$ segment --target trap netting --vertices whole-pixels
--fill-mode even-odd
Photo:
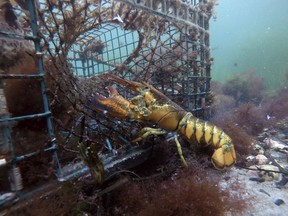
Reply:
[[[77,146],[79,141],[93,146],[85,154],[96,163],[102,161],[106,167],[116,158],[123,157],[136,151],[137,147],[131,146],[129,141],[135,138],[135,134],[143,127],[143,123],[110,119],[105,114],[95,112],[92,99],[96,92],[107,95],[105,87],[112,84],[106,77],[106,71],[123,78],[135,81],[146,81],[188,111],[192,111],[197,116],[204,117],[210,104],[210,69],[212,62],[209,47],[209,20],[213,15],[214,0],[195,0],[191,1],[169,0],[138,0],[109,1],[87,0],[80,1],[64,0],[47,0],[36,3],[37,34],[40,38],[31,38],[41,44],[41,52],[36,52],[36,57],[43,59],[46,87],[45,95],[48,95],[57,144],[57,149],[52,151],[58,153],[61,166],[58,166],[58,179],[65,179],[76,175],[76,169],[84,167],[75,162],[81,161]],[[123,87],[117,86],[118,91],[123,97],[131,98],[134,94]],[[28,12],[32,8],[24,8],[22,15],[25,21],[29,24]],[[132,164],[126,163],[123,167],[128,168]],[[113,168],[121,169],[121,163]],[[80,170],[80,174],[86,171]]]
[[[210,78],[210,68],[212,60],[209,50],[209,20],[213,13],[214,1],[194,1],[190,3],[184,3],[180,1],[170,1],[91,1],[74,3],[69,1],[47,1],[39,11],[40,31],[44,40],[44,48],[54,64],[60,68],[55,71],[51,71],[50,74],[54,73],[52,79],[57,79],[59,84],[57,90],[65,90],[66,86],[71,92],[71,86],[79,85],[78,92],[84,87],[70,80],[83,80],[82,77],[93,79],[96,75],[111,72],[119,76],[139,81],[144,80],[150,83],[184,108],[195,113],[203,111],[209,104]],[[94,86],[90,93],[94,91],[102,91],[103,82]],[[55,97],[58,94],[54,92]]]
[[[86,116],[87,127],[93,131],[97,145],[102,146],[106,143],[105,147],[111,150],[112,146],[118,145],[117,150],[121,152],[121,147],[125,146],[135,134],[127,134],[126,131],[136,131],[143,126],[139,123],[109,119],[103,114],[94,112],[91,100],[96,92],[107,95],[105,87],[112,84],[105,77],[106,72],[135,81],[144,81],[148,82],[186,110],[204,118],[206,109],[210,103],[210,69],[212,61],[209,48],[209,20],[213,14],[213,7],[216,1],[176,1],[168,0],[150,1],[76,1],[56,1],[48,0],[38,6],[39,33],[42,40],[47,77],[48,93],[51,99],[50,106],[57,126],[56,130],[63,130],[74,136],[81,136],[75,133],[74,126],[78,124],[77,119],[82,115]],[[121,95],[128,98],[133,94],[119,85],[118,89]]]

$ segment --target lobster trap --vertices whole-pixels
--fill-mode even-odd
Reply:
[[[68,53],[68,60],[74,70],[74,75],[82,77],[90,77],[110,71],[114,71],[117,75],[134,80],[147,81],[160,90],[166,95],[189,111],[193,111],[197,115],[204,117],[203,110],[209,106],[210,77],[210,69],[213,58],[210,58],[209,37],[209,20],[213,13],[213,9],[214,1],[195,1],[184,3],[181,1],[148,1],[122,1],[115,5],[111,17],[107,16],[105,20],[101,20],[101,25],[97,28],[92,29],[85,32],[78,37],[72,45]],[[101,5],[104,7],[111,4],[109,1]]]
[[[26,5],[15,6],[20,26],[25,26],[25,31],[16,32],[3,31],[0,36],[10,40],[32,40],[35,46],[28,54],[34,58],[37,73],[22,71],[16,74],[5,66],[0,80],[17,79],[19,85],[26,80],[30,80],[27,85],[34,97],[27,100],[14,100],[9,102],[9,94],[2,94],[2,100],[1,131],[2,135],[0,166],[5,167],[9,165],[7,173],[11,172],[21,186],[13,188],[10,175],[11,190],[17,192],[20,197],[54,178],[63,181],[87,173],[88,169],[81,161],[77,146],[80,141],[86,145],[93,145],[94,150],[99,156],[95,162],[103,162],[106,174],[121,169],[128,169],[142,162],[149,154],[151,145],[133,146],[129,142],[137,131],[142,127],[141,123],[112,120],[102,113],[96,113],[93,107],[92,99],[96,92],[106,94],[105,87],[111,84],[106,77],[107,72],[126,79],[148,82],[182,107],[200,117],[209,118],[210,94],[210,68],[213,60],[210,56],[209,41],[209,20],[214,14],[215,0],[193,0],[189,1],[171,0],[139,0],[99,1],[95,0],[79,1],[53,0],[37,1],[29,0]],[[28,179],[20,184],[21,180],[31,170],[41,155],[43,167],[38,167],[40,173],[32,173],[34,180]],[[9,108],[9,104],[18,102],[22,110],[14,112]],[[119,87],[119,92],[128,98],[133,94],[126,89]],[[12,122],[24,122],[32,119],[24,131],[20,124],[8,124]],[[23,89],[14,94],[23,94]],[[37,181],[37,187],[31,186]],[[46,122],[43,127],[43,118]],[[44,168],[45,163],[50,165]],[[26,64],[22,61],[20,65]],[[32,123],[36,128],[31,127]]]

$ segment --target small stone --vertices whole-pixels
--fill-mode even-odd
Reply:
[[[264,148],[258,144],[255,144],[254,146],[254,150],[259,154],[264,154]]]
[[[278,132],[274,129],[270,129],[272,130],[269,130],[269,133],[272,135],[276,135],[277,133]]]
[[[249,155],[251,156],[246,157],[246,160],[249,162],[251,162],[255,160],[255,156]]]
[[[280,176],[278,172],[279,172],[279,168],[275,166],[271,165],[262,165],[260,166],[262,170],[266,170],[265,171],[261,171],[261,174],[265,180],[269,181],[278,180],[279,180],[279,176]],[[272,171],[272,172],[270,172],[268,171]],[[273,171],[277,171],[275,172],[273,172]]]
[[[258,140],[262,141],[269,136],[269,134],[265,132],[258,135]]]
[[[282,188],[287,184],[288,180],[288,179],[283,173],[282,175],[282,179],[278,182],[276,182],[276,187],[281,189]]]
[[[247,172],[247,175],[251,178],[259,178],[259,172],[256,168],[255,166],[251,166],[248,168],[253,168]]]
[[[282,133],[280,133],[277,135],[277,139],[278,138],[282,140],[286,138],[286,135]]]
[[[227,181],[232,177],[228,176],[225,176],[224,179],[226,181]]]
[[[278,206],[281,206],[279,205],[284,204],[284,201],[281,199],[277,199],[273,202]]]
[[[264,178],[256,177],[250,177],[249,180],[251,181],[255,181],[261,183],[265,181],[265,179]]]
[[[259,189],[259,192],[261,192],[269,196],[270,198],[271,195],[269,193],[262,189]]]
[[[267,164],[268,163],[268,159],[265,155],[261,154],[258,154],[255,158],[257,162],[258,166],[259,165]]]
[[[277,150],[279,151],[280,149],[282,153],[283,152],[288,153],[288,146],[283,143],[280,141],[270,138],[266,138],[265,140],[264,138],[264,143],[270,147],[272,149]]]
[[[3,202],[1,201],[6,201],[14,199],[16,196],[16,194],[14,193],[9,193],[11,192],[8,193],[0,194],[0,201]]]
[[[275,166],[266,164],[262,165],[253,165],[248,168],[252,170],[249,170],[248,175],[253,178],[260,178],[264,179],[264,181],[268,181],[279,180],[279,168]],[[259,181],[260,180],[256,180],[252,179],[255,181]],[[252,180],[251,178],[250,180]],[[256,176],[257,174],[257,177]]]

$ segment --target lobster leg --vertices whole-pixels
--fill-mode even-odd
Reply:
[[[101,160],[98,155],[95,147],[95,143],[89,143],[91,144],[87,147],[81,142],[79,142],[78,146],[80,155],[85,164],[89,167],[90,172],[96,183],[100,184],[103,182],[104,178],[104,166]]]
[[[131,141],[133,143],[135,143],[142,140],[143,139],[151,135],[162,135],[167,133],[166,131],[160,128],[155,129],[155,128],[146,127],[144,128],[140,131],[140,136],[137,138]]]
[[[132,141],[130,142],[134,143],[139,141],[151,135],[163,135],[167,133],[165,130],[159,128],[155,129],[156,128],[144,127],[140,132],[140,136]],[[180,143],[177,137],[177,135],[175,135],[174,139],[177,147],[178,153],[180,157],[184,167],[188,167],[187,163],[183,155],[182,148]]]
[[[177,137],[177,135],[175,135],[175,142],[177,147],[178,153],[180,157],[183,164],[183,166],[187,168],[188,166],[186,161],[183,155],[182,148],[180,143]]]

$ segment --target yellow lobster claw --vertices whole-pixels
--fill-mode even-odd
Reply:
[[[92,100],[92,105],[95,110],[99,112],[102,112],[113,118],[114,117],[118,118],[125,119],[129,118],[131,113],[130,104],[130,102],[124,98],[118,93],[116,89],[111,86],[108,86],[107,88],[109,92],[109,97],[107,98],[102,95],[98,93],[97,92]]]
[[[106,114],[110,117],[114,117],[124,119],[137,120],[141,120],[145,116],[149,116],[151,113],[147,106],[155,101],[153,94],[150,93],[149,87],[144,84],[137,82],[126,80],[118,77],[112,74],[107,74],[108,79],[124,86],[133,91],[141,93],[136,96],[131,99],[132,100],[127,100],[120,95],[116,89],[111,86],[106,87],[109,92],[109,97],[105,97],[97,92],[92,100],[92,108],[97,111]]]

